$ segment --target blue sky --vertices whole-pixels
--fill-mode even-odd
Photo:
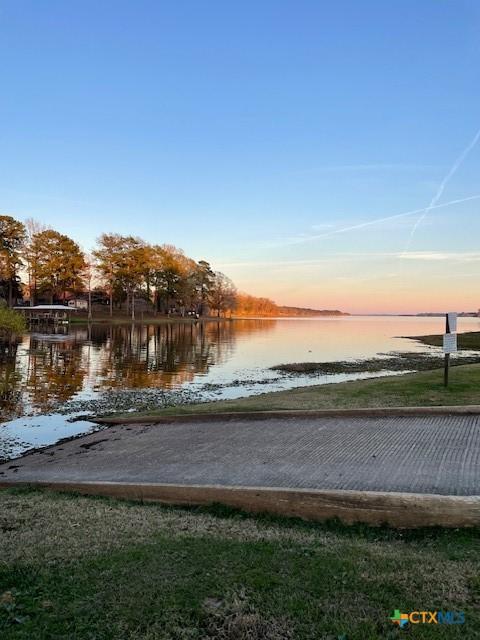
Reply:
[[[366,226],[362,223],[428,207],[454,163],[480,129],[480,4],[474,0],[368,1],[181,1],[0,1],[0,211],[24,219],[32,216],[74,237],[87,250],[102,231],[133,233],[153,242],[177,244],[195,258],[206,258],[233,278],[241,289],[270,296],[282,303],[344,308],[351,311],[405,311],[480,307],[477,282],[480,275],[480,198],[430,210],[410,240],[412,229],[421,212]],[[479,195],[480,144],[473,147],[449,180],[437,204]]]

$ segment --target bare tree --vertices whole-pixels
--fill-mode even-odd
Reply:
[[[83,275],[85,283],[87,287],[88,301],[88,320],[92,320],[92,283],[95,277],[96,273],[96,262],[94,256],[90,253],[84,253],[85,267]]]
[[[30,306],[35,306],[37,295],[37,284],[38,268],[40,256],[39,253],[41,249],[34,241],[36,235],[48,230],[46,226],[32,218],[28,218],[25,222],[26,234],[26,240],[24,254],[27,272],[28,282],[27,289],[28,287],[29,302]]]

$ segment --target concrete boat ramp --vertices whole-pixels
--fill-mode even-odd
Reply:
[[[168,419],[156,424],[117,424],[100,431],[34,452],[0,466],[0,486],[30,484],[96,494],[180,504],[204,504],[220,502],[251,511],[265,511],[314,519],[337,517],[347,522],[362,521],[374,524],[388,523],[397,526],[445,525],[452,526],[480,525],[480,413],[457,411],[453,414],[437,412],[401,415],[396,411],[372,415],[367,413],[327,414],[263,415],[261,420],[239,415]]]

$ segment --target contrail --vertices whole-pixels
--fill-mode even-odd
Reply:
[[[407,253],[411,245],[414,236],[419,226],[432,209],[436,208],[438,202],[442,195],[447,184],[457,171],[467,156],[480,139],[480,128],[471,141],[455,161],[450,169],[441,182],[436,193],[435,194],[430,203],[423,211],[413,226],[402,256]]]
[[[413,210],[367,221],[365,222],[333,230],[323,234],[312,235],[304,238],[299,238],[287,244],[301,244],[309,241],[332,237],[332,236],[367,227],[393,220],[414,215],[425,211],[425,208],[421,208]],[[428,210],[438,209],[473,200],[480,199],[480,194],[450,201],[440,204],[431,204]]]

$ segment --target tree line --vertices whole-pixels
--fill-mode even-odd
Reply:
[[[0,215],[0,302],[10,307],[27,302],[32,306],[39,303],[66,303],[72,296],[88,298],[89,313],[92,307],[91,301],[108,306],[110,315],[121,309],[135,318],[136,306],[142,303],[144,309],[155,313],[204,316],[208,315],[267,316],[341,315],[340,311],[325,311],[279,306],[270,299],[238,292],[232,280],[219,271],[214,271],[206,260],[195,261],[178,248],[168,244],[159,245],[146,242],[139,237],[108,233],[101,234],[91,254],[83,251],[73,239],[31,219],[24,223],[6,215]]]
[[[102,234],[90,255],[84,252],[74,240],[33,220],[24,223],[3,214],[0,218],[0,296],[11,307],[23,299],[34,305],[40,302],[65,303],[69,298],[88,294],[98,301],[104,297],[113,316],[115,307],[125,309],[134,317],[136,302],[143,299],[154,312],[204,315],[212,313],[220,317],[234,312],[237,302],[237,291],[232,281],[222,273],[213,270],[207,261],[201,260],[197,262],[173,245],[156,245],[148,243],[138,237],[109,233]]]

